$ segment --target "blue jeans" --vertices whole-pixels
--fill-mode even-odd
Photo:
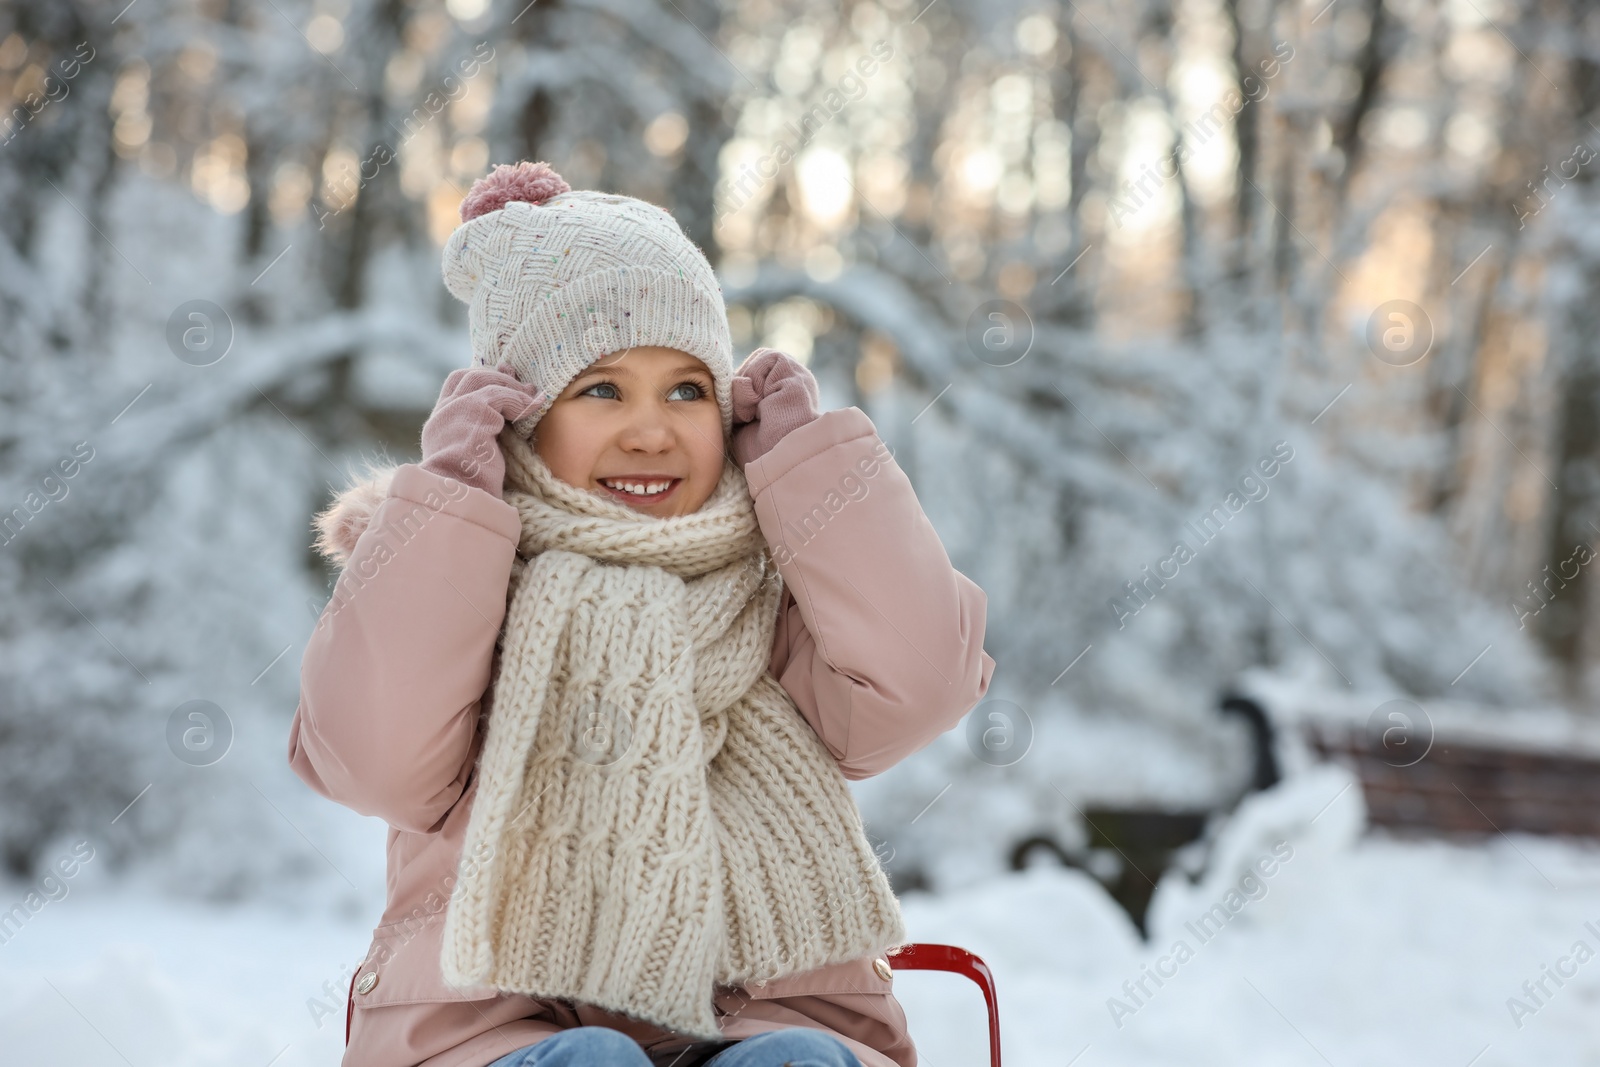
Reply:
[[[602,1026],[573,1027],[519,1049],[491,1063],[487,1067],[655,1067],[642,1046],[623,1032]],[[741,1039],[705,1061],[705,1067],[862,1067],[859,1060],[842,1041],[830,1034],[809,1028],[793,1027]]]

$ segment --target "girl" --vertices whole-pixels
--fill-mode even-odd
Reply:
[[[304,654],[300,700],[288,737],[290,765],[317,793],[389,823],[387,907],[352,981],[344,1067],[729,1067],[916,1067],[886,954],[907,940],[898,907],[845,782],[879,773],[949,729],[986,693],[995,662],[983,651],[986,595],[952,565],[902,473],[859,408],[822,412],[811,373],[783,353],[761,348],[734,373],[725,307],[709,263],[664,209],[632,198],[573,190],[545,164],[517,163],[475,182],[444,252],[444,282],[468,306],[474,365],[450,373],[422,433],[422,462],[377,470],[317,517],[318,548],[343,569]]]

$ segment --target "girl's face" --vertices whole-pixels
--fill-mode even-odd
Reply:
[[[673,348],[642,346],[605,355],[576,376],[537,423],[533,439],[534,450],[559,479],[576,487],[601,492],[642,512],[661,518],[692,514],[710,497],[722,475],[725,454],[721,418],[711,373],[701,360]]]

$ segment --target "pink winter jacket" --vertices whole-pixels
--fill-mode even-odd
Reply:
[[[386,496],[371,495],[371,515],[342,516],[349,556],[303,656],[300,701],[289,731],[288,756],[294,771],[320,795],[388,822],[387,905],[355,976],[343,1067],[480,1067],[574,1025],[605,1025],[629,1034],[654,1053],[690,1044],[688,1036],[586,1004],[445,986],[439,967],[442,928],[476,788],[475,762],[483,739],[479,705],[488,687],[520,525],[516,509],[498,497],[406,464],[395,468]],[[850,780],[875,776],[951,729],[987,691],[995,663],[984,650],[986,594],[952,565],[911,487],[864,412],[854,407],[831,411],[792,432],[745,470],[756,513],[786,583],[769,667]],[[916,1067],[916,1053],[880,954],[748,985],[717,988],[714,1004],[727,1040],[797,1025],[820,1029],[841,1037],[866,1067]]]

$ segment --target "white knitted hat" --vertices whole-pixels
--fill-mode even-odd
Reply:
[[[732,428],[732,342],[722,292],[709,261],[665,208],[639,199],[589,190],[574,190],[544,162],[501,165],[475,182],[461,206],[462,223],[446,241],[442,258],[443,281],[452,294],[467,304],[473,365],[510,364],[521,380],[542,386],[548,399],[513,427],[526,437],[575,375],[602,356],[636,346],[664,346],[695,356],[711,370],[725,438]]]

